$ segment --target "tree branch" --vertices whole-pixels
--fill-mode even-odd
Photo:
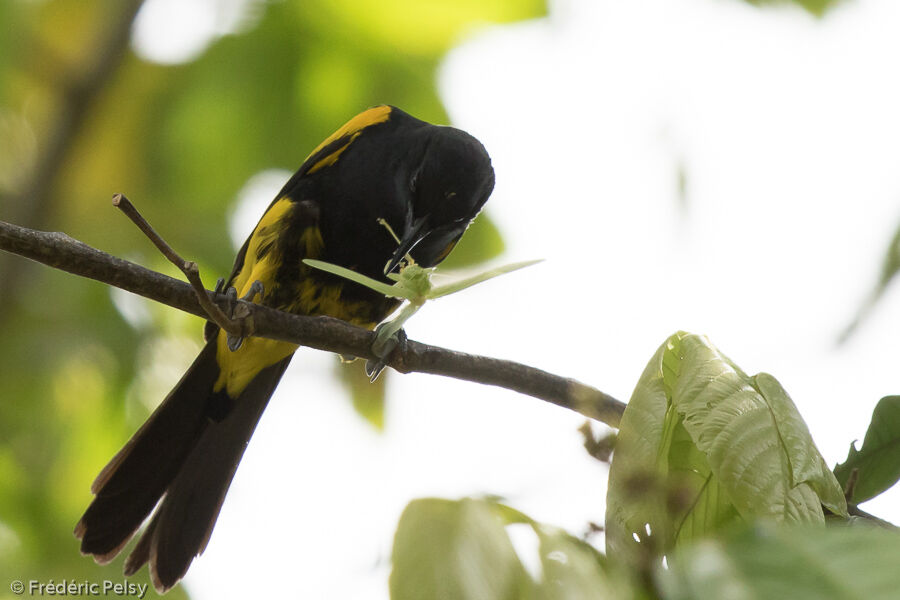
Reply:
[[[582,383],[515,362],[458,352],[409,340],[404,349],[396,349],[386,364],[402,373],[418,372],[445,376],[510,389],[570,409],[614,427],[618,426],[625,404],[598,390]],[[62,233],[37,231],[0,221],[0,249],[76,275],[93,279],[204,318],[208,318],[191,285],[100,251]],[[246,308],[253,325],[254,335],[298,344],[322,350],[369,359],[376,358],[371,350],[374,333],[330,317],[312,317],[290,314],[256,304],[239,301]],[[225,295],[207,291],[210,301],[225,309],[229,302]]]

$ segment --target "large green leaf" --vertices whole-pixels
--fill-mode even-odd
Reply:
[[[665,485],[668,473],[668,449],[677,421],[674,410],[670,411],[667,397],[660,370],[665,346],[662,346],[650,361],[639,380],[620,422],[620,427],[609,475],[606,517],[606,553],[630,564],[640,562],[649,552],[644,551],[651,543],[647,539],[642,547],[634,537],[641,539],[648,530],[660,532],[670,528],[666,525],[672,521],[666,508]],[[672,540],[671,532],[664,537]]]
[[[409,504],[402,514],[395,537],[392,555],[393,568],[390,577],[390,595],[393,600],[450,599],[456,600],[509,599],[519,598],[521,589],[528,579],[505,530],[503,521],[487,501],[468,499],[457,501],[432,498],[415,500]]]
[[[852,491],[851,502],[860,503],[876,496],[894,485],[900,478],[900,396],[888,396],[880,400],[875,409],[861,449],[856,451],[855,442],[851,444],[847,459],[835,467],[834,472],[841,486],[845,488],[853,470],[857,469],[857,479]]]
[[[610,555],[619,555],[632,563],[666,552],[678,544],[723,528],[742,519],[763,518],[792,523],[823,522],[822,503],[837,514],[847,514],[841,488],[823,460],[794,404],[777,381],[765,373],[750,378],[703,337],[681,332],[670,337],[655,354],[642,375],[623,416],[610,473],[607,503],[607,548]]]
[[[822,528],[806,527],[756,527],[728,540],[708,540],[676,552],[668,559],[669,568],[658,572],[659,585],[664,600],[765,600],[778,599],[803,600],[889,600],[897,598],[900,587],[900,570],[896,569],[900,552],[900,534],[876,528],[863,526]]]

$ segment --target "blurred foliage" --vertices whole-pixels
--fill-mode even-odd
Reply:
[[[791,4],[795,4],[800,6],[812,14],[818,17],[822,16],[830,9],[837,5],[842,0],[745,0],[752,4],[764,6],[768,5]]]
[[[838,339],[839,343],[845,342],[852,335],[871,313],[874,308],[884,295],[891,283],[900,271],[900,227],[898,227],[889,243],[882,260],[881,271],[873,289],[862,303],[853,319],[840,335]]]
[[[657,574],[663,598],[667,600],[775,599],[808,600],[848,600],[852,599],[889,600],[896,598],[900,577],[896,566],[900,548],[900,537],[896,533],[868,526],[819,528],[801,527],[776,528],[769,525],[760,525],[720,540],[710,540],[689,548],[673,557],[667,569],[659,569]]]
[[[390,579],[391,599],[398,600],[445,597],[463,600],[476,600],[486,598],[501,600],[512,600],[522,597],[525,571],[504,528],[504,524],[492,509],[491,503],[473,499],[455,501],[440,499],[422,499],[413,502],[405,509],[397,529],[392,556],[393,569]]]
[[[780,525],[765,520],[744,524],[727,533],[692,542],[667,553],[665,564],[658,555],[645,557],[647,569],[643,578],[617,554],[603,555],[587,541],[533,519],[512,508],[490,499],[465,498],[458,501],[428,498],[411,501],[401,517],[392,551],[391,600],[403,600],[419,598],[557,600],[757,600],[768,599],[891,600],[896,598],[900,575],[896,567],[900,538],[897,532],[873,526],[870,522],[854,521],[829,527]],[[513,527],[520,527],[519,533],[534,533],[538,544],[523,543],[527,535],[510,536]]]
[[[315,0],[248,3],[248,15],[237,31],[214,40],[198,58],[179,65],[154,64],[129,51],[88,89],[77,89],[88,107],[73,128],[62,130],[60,116],[70,109],[71,86],[99,58],[93,55],[114,26],[112,16],[126,4],[116,0],[47,0],[40,2],[0,1],[0,218],[38,229],[61,230],[91,245],[173,275],[169,265],[109,202],[113,193],[125,192],[182,255],[198,260],[208,283],[229,271],[234,253],[225,225],[237,193],[253,174],[272,168],[296,169],[310,150],[347,119],[368,106],[390,102],[430,122],[448,122],[436,92],[435,71],[444,53],[474,25],[538,17],[545,11],[543,0]],[[200,320],[50,269],[20,264],[21,278],[2,273],[0,383],[0,597],[5,597],[9,579],[115,579],[121,572],[122,557],[102,570],[80,554],[71,529],[90,500],[89,483],[178,378],[200,344]],[[497,230],[483,214],[455,252],[457,267],[503,250]],[[357,409],[378,427],[383,424],[383,385],[365,388],[349,381]],[[64,155],[36,170],[42,152],[55,135],[67,136]],[[51,190],[41,202],[22,196],[36,180]],[[146,582],[146,569],[134,580]],[[184,597],[180,588],[168,597]]]
[[[606,599],[629,600],[645,597],[623,571],[610,564],[602,554],[587,542],[560,529],[540,523],[520,512],[493,499],[466,498],[456,501],[433,498],[412,501],[403,512],[394,540],[390,592],[392,600],[418,600],[422,598],[548,600],[560,599],[573,600]],[[509,532],[516,526],[537,538],[535,563],[540,566],[530,572],[525,568],[521,555],[528,555],[525,546],[514,546]]]
[[[373,383],[366,373],[364,360],[355,360],[349,363],[336,362],[336,374],[351,398],[355,411],[378,431],[383,431],[385,423],[385,409],[386,373],[382,373]]]

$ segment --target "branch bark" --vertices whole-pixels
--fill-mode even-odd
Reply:
[[[397,348],[386,364],[401,373],[418,372],[445,376],[505,388],[570,409],[614,427],[618,426],[625,404],[609,395],[583,383],[516,362],[458,352],[410,340],[404,348]],[[76,275],[93,279],[204,318],[208,317],[190,285],[123,259],[112,256],[59,232],[42,232],[0,221],[0,249]],[[256,304],[244,303],[255,335],[365,359],[376,358],[371,350],[374,333],[330,317],[312,317],[290,314]],[[225,309],[228,301],[224,295],[207,291],[210,301]]]

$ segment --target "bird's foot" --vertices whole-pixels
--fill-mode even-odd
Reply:
[[[376,335],[375,340],[372,345],[372,351],[379,358],[367,360],[365,368],[366,373],[369,377],[371,382],[375,381],[386,366],[388,358],[399,347],[403,352],[407,344],[408,338],[405,330],[401,328],[399,330],[392,328],[393,322],[387,322],[379,325],[375,330]]]
[[[261,296],[264,292],[264,286],[260,281],[256,280],[251,284],[250,288],[244,296],[238,298],[237,291],[234,287],[229,287],[223,291],[228,303],[228,308],[226,313],[229,319],[241,325],[241,333],[237,335],[226,331],[226,339],[229,350],[233,352],[239,349],[243,342],[245,336],[243,324],[245,320],[250,314],[246,309],[240,311],[240,305],[237,300],[248,302],[253,302],[257,296]],[[220,278],[217,282],[215,291],[220,294],[224,285],[224,280]]]

